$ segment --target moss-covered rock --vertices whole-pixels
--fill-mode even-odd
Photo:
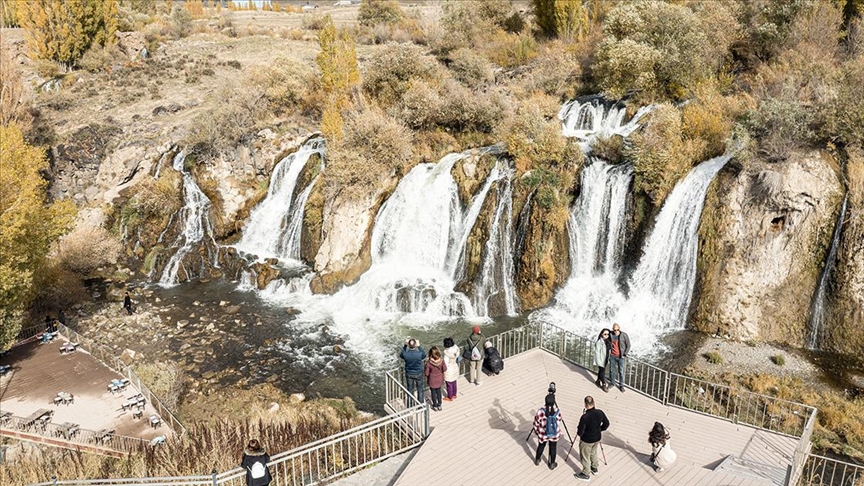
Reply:
[[[736,338],[769,340],[800,346],[805,343],[810,304],[824,260],[842,194],[836,164],[826,152],[796,152],[786,162],[773,164],[757,159],[745,161],[739,171],[734,163],[722,171],[709,190],[699,231],[698,288],[693,326],[701,331],[727,333]]]

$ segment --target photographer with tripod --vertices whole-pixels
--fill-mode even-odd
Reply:
[[[610,424],[608,419],[603,411],[596,409],[593,397],[587,395],[584,400],[585,408],[579,422],[577,429],[577,435],[580,439],[580,451],[582,471],[574,476],[577,478],[584,481],[590,481],[589,469],[591,474],[597,474],[599,462],[597,456],[597,449],[599,444],[602,451],[601,437],[603,431],[607,430]],[[605,462],[605,451],[604,453],[604,464]]]
[[[552,470],[557,467],[556,457],[557,449],[557,443],[561,434],[561,424],[567,430],[560,410],[557,406],[555,398],[555,382],[549,384],[548,393],[545,398],[545,404],[543,408],[538,409],[535,415],[532,432],[537,434],[539,442],[534,461],[535,465],[539,465],[542,455],[547,443],[549,443],[549,469]],[[530,438],[530,433],[526,440]]]

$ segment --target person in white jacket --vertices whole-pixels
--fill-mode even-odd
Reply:
[[[461,361],[460,356],[460,348],[456,346],[451,336],[444,339],[443,359],[446,365],[446,370],[444,374],[446,397],[444,401],[451,401],[457,398],[457,382],[460,370],[459,361]]]
[[[604,328],[600,333],[596,342],[595,341],[594,358],[594,363],[598,368],[598,377],[594,384],[603,389],[603,391],[608,393],[608,385],[606,373],[606,367],[608,362],[611,345],[610,336],[610,331],[608,328]]]
[[[672,465],[677,458],[677,454],[672,449],[670,443],[671,438],[669,434],[661,423],[655,422],[654,426],[649,433],[649,442],[652,446],[652,452],[650,459],[656,472],[660,472]]]

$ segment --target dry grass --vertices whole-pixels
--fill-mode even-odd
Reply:
[[[88,225],[77,227],[58,241],[56,258],[60,265],[83,278],[90,276],[98,268],[115,264],[122,250],[122,246],[112,234],[101,226],[96,227]]]

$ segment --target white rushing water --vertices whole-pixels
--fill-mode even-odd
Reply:
[[[825,261],[825,265],[821,273],[816,292],[811,305],[809,326],[810,332],[810,337],[808,341],[808,348],[814,350],[820,349],[824,338],[826,313],[826,304],[825,300],[829,283],[836,263],[836,258],[842,232],[842,228],[847,209],[848,201],[848,189],[842,203],[840,212],[834,230],[830,247]]]
[[[626,137],[639,128],[639,120],[652,110],[653,106],[641,107],[629,121],[625,123],[626,108],[618,105],[609,105],[596,97],[580,103],[577,99],[564,104],[559,111],[558,117],[562,122],[562,132],[564,136],[577,138],[584,149],[588,148],[595,139],[615,135]]]
[[[550,321],[582,335],[595,336],[601,327],[610,327],[616,321],[630,336],[632,342],[638,343],[637,352],[649,353],[662,332],[684,328],[695,282],[698,241],[697,232],[707,189],[717,173],[732,156],[726,155],[701,163],[677,184],[666,200],[644,247],[638,266],[630,278],[627,293],[620,283],[620,253],[624,240],[622,231],[625,217],[626,198],[617,196],[625,193],[632,177],[632,169],[625,166],[612,168],[597,160],[583,170],[582,191],[573,209],[569,226],[573,272],[565,287],[557,294],[553,305],[530,315],[530,320]]]
[[[513,202],[512,183],[513,169],[505,165],[500,176],[496,175],[497,184],[497,204],[490,226],[489,237],[486,242],[483,255],[483,261],[479,281],[475,286],[473,299],[474,307],[478,315],[488,317],[490,313],[489,304],[489,299],[499,294],[503,300],[503,310],[506,315],[514,317],[517,313],[517,300],[514,283],[513,240],[513,221],[512,214]],[[496,169],[508,162],[499,160]]]
[[[314,138],[309,140],[296,152],[282,159],[273,170],[267,195],[263,201],[257,205],[251,213],[248,221],[244,228],[242,237],[235,247],[241,251],[255,255],[261,258],[273,257],[283,260],[298,260],[300,252],[300,236],[302,228],[302,220],[306,202],[317,177],[295,198],[298,178],[312,156],[317,154],[321,159],[321,169],[323,170],[324,141],[320,138]]]
[[[175,156],[173,163],[173,168],[182,174],[184,205],[179,212],[176,219],[183,229],[171,246],[177,249],[163,270],[159,283],[162,287],[169,287],[178,284],[178,275],[180,268],[186,264],[186,257],[194,258],[191,254],[192,250],[202,244],[206,247],[206,259],[202,253],[201,257],[201,266],[210,265],[218,268],[218,260],[217,245],[214,238],[209,213],[212,206],[211,202],[196,183],[193,176],[185,168],[185,162],[186,154],[182,151]],[[189,268],[185,268],[187,275],[192,273]]]

